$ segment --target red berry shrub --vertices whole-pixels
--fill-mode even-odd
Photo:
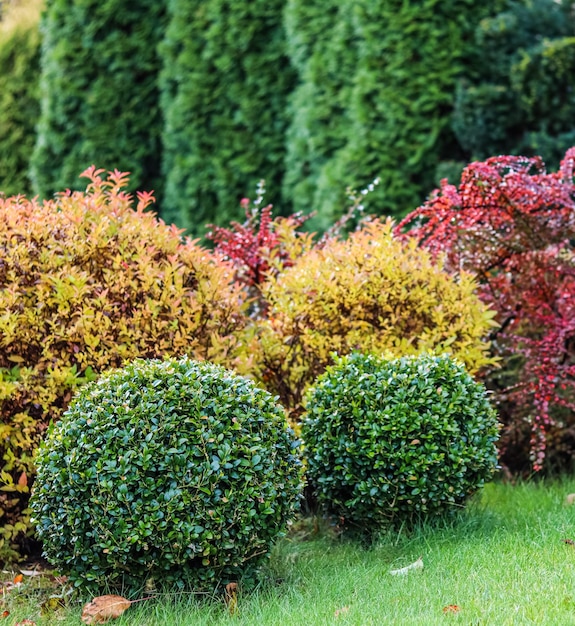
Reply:
[[[235,270],[236,281],[254,298],[254,306],[251,312],[256,316],[265,311],[266,306],[263,300],[260,289],[270,273],[274,274],[292,265],[295,259],[312,247],[312,235],[298,231],[299,227],[309,219],[312,215],[293,214],[287,217],[278,216],[272,217],[272,204],[261,207],[264,192],[263,180],[258,187],[256,199],[252,202],[247,198],[242,199],[240,204],[245,211],[246,219],[243,223],[232,222],[229,228],[212,225],[206,237],[214,242],[216,251],[230,261]]]
[[[575,186],[574,182],[575,148],[571,148],[566,154],[558,172],[547,173],[540,158],[501,156],[470,164],[464,171],[458,188],[445,181],[425,204],[407,216],[396,228],[407,237],[413,237],[436,255],[445,255],[448,268],[474,271],[480,282],[480,296],[496,310],[500,327],[492,332],[493,349],[501,359],[501,369],[487,372],[487,384],[495,391],[503,424],[501,442],[501,461],[512,472],[542,469],[544,461],[547,468],[564,468],[575,450]]]

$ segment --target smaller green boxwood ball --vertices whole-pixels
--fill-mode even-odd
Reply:
[[[34,521],[48,561],[68,575],[75,585],[92,590],[118,587],[138,589],[150,578],[157,584],[190,586],[197,590],[213,590],[217,585],[240,579],[248,585],[256,579],[258,567],[299,506],[302,482],[298,443],[287,424],[284,410],[269,393],[256,387],[252,382],[216,365],[186,359],[137,361],[84,386],[61,419],[51,429],[37,456],[38,472],[31,501]]]
[[[491,478],[497,466],[498,421],[495,412],[488,402],[484,386],[474,381],[461,365],[447,356],[422,355],[391,359],[355,353],[337,360],[316,382],[308,392],[302,428],[308,477],[320,503],[331,513],[341,517],[348,526],[367,531],[375,531],[390,523],[411,523],[421,518],[441,514],[462,504]]]

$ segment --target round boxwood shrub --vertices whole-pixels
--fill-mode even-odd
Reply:
[[[301,486],[301,463],[298,457],[298,442],[287,426],[284,410],[269,393],[256,387],[252,382],[217,365],[185,358],[178,360],[138,360],[83,387],[61,419],[51,429],[37,456],[38,473],[31,501],[35,524],[47,559],[70,577],[76,586],[98,589],[109,587],[139,588],[151,578],[156,584],[189,585],[198,590],[214,589],[219,583],[239,579],[248,584],[255,579],[258,567],[298,506]]]
[[[320,377],[308,393],[302,431],[307,458],[309,479],[316,490],[318,499],[330,512],[342,517],[348,525],[374,531],[390,522],[410,523],[421,517],[441,514],[460,505],[492,476],[497,464],[496,442],[498,435],[498,426],[495,412],[488,402],[484,386],[474,381],[463,366],[446,355],[434,356],[427,354],[392,359],[355,353],[340,359]]]

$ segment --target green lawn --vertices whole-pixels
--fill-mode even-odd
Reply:
[[[202,599],[192,595],[165,597],[133,605],[115,624],[135,626],[258,625],[304,626],[337,624],[358,626],[371,625],[416,625],[453,624],[501,626],[515,624],[551,625],[555,626],[575,624],[575,546],[563,540],[575,538],[575,507],[565,505],[565,495],[575,492],[575,478],[551,483],[511,485],[491,484],[457,521],[434,528],[424,528],[413,533],[390,533],[369,550],[325,532],[314,535],[312,522],[299,523],[297,532],[276,547],[265,582],[254,592],[239,597],[239,612],[231,616],[222,601]],[[10,625],[27,618],[38,624],[80,625],[81,603],[71,603],[69,608],[50,615],[41,615],[39,605],[42,599],[38,580],[26,579],[21,588],[7,594],[4,609],[11,611],[5,622]],[[413,570],[403,576],[391,576],[389,571],[412,563],[422,556],[424,570]],[[458,607],[457,612],[443,610],[450,605]]]

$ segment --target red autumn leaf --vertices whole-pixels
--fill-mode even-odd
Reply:
[[[303,216],[299,214],[294,214],[288,217],[279,217],[272,218],[272,205],[259,208],[259,201],[255,201],[253,209],[250,209],[250,200],[245,198],[240,202],[246,213],[246,219],[244,223],[233,222],[230,228],[225,228],[213,225],[209,226],[211,230],[206,236],[214,242],[216,251],[228,258],[236,268],[236,279],[241,283],[249,288],[258,286],[262,284],[271,268],[272,259],[279,260],[281,267],[288,267],[293,264],[278,233],[278,227],[281,223],[294,233],[299,233],[298,229],[310,216]]]

